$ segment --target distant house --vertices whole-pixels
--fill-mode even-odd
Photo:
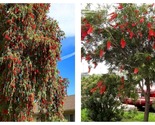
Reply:
[[[81,77],[88,77],[89,76],[88,72],[83,72],[82,74],[81,72]]]
[[[69,95],[71,96],[66,96],[64,102],[64,107],[63,105],[64,111],[64,116],[66,120],[70,122],[71,120],[71,122],[75,121],[75,95]],[[36,102],[33,110],[34,112],[33,119],[34,117],[34,121],[40,121],[40,119],[38,119],[39,112],[37,103]]]
[[[75,95],[69,95],[71,96],[67,96],[65,97],[64,108],[64,115],[65,119],[69,120],[67,121],[73,121],[71,122],[75,121]]]

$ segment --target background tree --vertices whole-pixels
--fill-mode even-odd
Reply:
[[[123,117],[123,107],[121,103],[118,98],[120,94],[122,94],[123,93],[122,84],[121,78],[115,74],[104,74],[102,75],[92,75],[87,77],[83,77],[82,80],[82,109],[87,109],[88,113],[88,118],[89,116],[92,121],[121,121],[121,120]]]
[[[54,117],[63,120],[63,103],[64,97],[66,93],[67,80],[62,78],[59,74],[57,67],[57,63],[60,58],[61,39],[64,37],[64,33],[59,27],[56,21],[46,16],[49,10],[50,4],[0,4],[0,68],[0,121],[32,121],[34,112],[34,104],[37,103],[39,114],[39,118],[43,121],[52,121]]]
[[[145,108],[144,121],[148,121],[150,104],[150,87],[155,81],[154,77],[155,73],[155,68],[154,70],[155,62],[155,18],[154,16],[155,12],[154,8],[154,4],[117,4],[112,7],[108,8],[106,6],[102,7],[102,6],[97,10],[92,10],[88,7],[82,11],[82,33],[81,31],[82,49],[81,47],[82,58],[85,58],[89,63],[92,62],[95,68],[99,62],[105,61],[108,66],[109,64],[109,70],[114,71],[123,72],[129,82],[134,85],[139,85],[139,86],[144,94],[146,102],[145,104]],[[89,70],[90,70],[92,66],[89,66]],[[146,90],[144,90],[144,86],[146,86]],[[114,10],[113,13],[109,11]]]

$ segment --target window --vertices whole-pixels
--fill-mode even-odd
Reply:
[[[72,114],[70,114],[70,121],[74,121],[74,115]]]

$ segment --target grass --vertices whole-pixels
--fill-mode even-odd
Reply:
[[[125,111],[123,117],[121,121],[118,122],[143,122],[144,116],[144,111],[130,110],[129,111]],[[81,121],[90,122],[92,121],[89,117],[88,115],[89,111],[88,109],[82,109],[81,114]],[[155,122],[155,112],[150,112],[149,115],[149,122]]]
[[[140,111],[126,111],[124,114],[123,119],[120,121],[125,122],[143,122],[144,114],[144,112]],[[149,122],[155,122],[155,113],[150,112],[149,115]]]

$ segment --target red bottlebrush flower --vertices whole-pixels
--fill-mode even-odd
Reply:
[[[149,34],[148,36],[148,40],[150,41],[151,40],[151,36]]]
[[[95,92],[97,88],[95,88],[97,87],[93,88],[89,91],[92,93],[94,93]]]
[[[111,26],[115,29],[118,27],[118,24],[115,25],[109,24]]]
[[[124,68],[124,66],[123,64],[120,68],[120,71],[121,73]]]
[[[119,90],[122,90],[124,87],[124,83],[122,83],[122,84],[119,88]]]
[[[28,14],[32,17],[31,18],[35,19],[33,18],[35,18],[33,13]]]
[[[89,43],[89,40],[86,40],[86,43]]]
[[[106,90],[106,86],[104,85],[102,87],[101,85],[100,91],[101,96]]]
[[[107,41],[107,50],[109,50],[111,46],[111,41]]]
[[[110,18],[109,21],[111,21],[116,18],[118,14],[117,13],[113,13]]]
[[[134,34],[131,30],[130,35],[130,39],[132,39],[134,35]]]
[[[154,41],[153,48],[155,51],[155,43]]]
[[[19,8],[15,8],[15,13],[18,13],[19,12]]]
[[[134,28],[137,24],[138,23],[132,23],[132,25]]]
[[[149,36],[154,36],[154,32],[151,28],[149,31]]]
[[[140,19],[140,23],[143,23],[144,22],[144,18],[143,17]]]
[[[120,26],[119,24],[120,29],[124,29],[125,28],[125,24],[121,24]]]
[[[121,79],[121,83],[124,83],[124,76],[122,76]]]
[[[36,29],[36,25],[34,25],[36,24],[32,25],[32,29]]]
[[[8,69],[12,68],[11,67],[11,64],[8,64]]]
[[[147,25],[148,28],[151,28],[152,26],[153,25],[149,22]]]
[[[26,120],[26,117],[25,116],[21,116],[21,120],[24,121]]]
[[[151,56],[147,56],[146,59],[146,60],[150,61],[148,60],[151,60]]]
[[[138,32],[138,34],[141,38],[143,36],[142,32]]]
[[[135,10],[135,13],[138,14],[140,12],[137,10]]]
[[[120,44],[121,44],[121,48],[125,48],[126,44],[126,42],[122,37]]]
[[[12,88],[16,88],[16,87],[15,83],[11,83],[10,85]]]
[[[65,102],[61,101],[61,105],[64,105],[64,103]]]
[[[88,72],[89,74],[91,70],[91,66],[88,66]]]
[[[94,70],[98,64],[95,62],[93,62],[94,66]]]
[[[89,61],[90,59],[91,61],[91,56],[88,54],[87,53],[85,60]]]
[[[100,81],[97,83],[97,87],[101,87],[102,85],[102,81]]]
[[[123,5],[120,3],[118,7],[118,9],[123,9]]]
[[[12,39],[6,34],[5,37],[5,39],[10,40]]]
[[[81,36],[81,38],[82,42],[87,35],[87,32],[86,31],[82,31]]]
[[[113,13],[111,13],[107,15],[112,15],[116,12],[111,12]]]
[[[104,53],[104,51],[102,50],[100,50],[100,57],[101,59]]]
[[[2,112],[2,114],[7,115],[8,114],[8,110],[7,109],[3,109]]]
[[[12,20],[7,20],[7,23],[10,24],[11,24]]]
[[[139,71],[139,69],[137,68],[134,69],[134,74],[137,74]]]
[[[87,34],[88,34],[92,33],[93,29],[92,25],[91,27],[90,25],[88,32],[87,30]]]

